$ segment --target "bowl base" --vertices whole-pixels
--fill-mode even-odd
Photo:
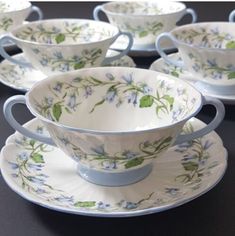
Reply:
[[[141,168],[119,173],[115,173],[103,172],[88,168],[84,166],[78,164],[77,169],[78,174],[83,178],[88,181],[95,184],[105,186],[115,187],[133,184],[143,179],[149,175],[152,170],[152,164],[147,165]]]

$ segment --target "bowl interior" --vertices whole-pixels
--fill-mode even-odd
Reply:
[[[180,27],[177,29],[173,31],[174,36],[180,41],[184,43],[190,44],[194,46],[210,48],[214,48],[227,49],[235,48],[235,25],[232,23],[222,23],[216,22],[214,23],[205,23],[193,24],[185,26]]]
[[[170,125],[183,120],[197,111],[201,104],[201,96],[199,92],[185,82],[176,79],[172,77],[158,72],[141,69],[118,67],[111,67],[107,68],[100,68],[84,69],[60,75],[53,76],[36,84],[27,95],[28,97],[28,104],[33,114],[37,116],[41,116],[46,119],[67,126],[80,129],[87,129],[97,131],[119,132],[143,130],[157,128]]]
[[[38,43],[47,44],[65,45],[68,44],[79,44],[96,42],[108,39],[114,36],[118,33],[118,29],[115,27],[107,23],[93,21],[91,20],[83,20],[61,19],[55,20],[47,20],[36,22],[29,23],[18,28],[13,32],[14,36],[20,39]]]
[[[115,13],[121,14],[140,15],[158,15],[174,13],[182,10],[186,7],[183,4],[174,2],[161,2],[145,1],[147,2],[141,1],[137,1],[125,2],[119,1],[121,2],[111,2],[104,5],[104,9],[110,12]]]
[[[22,0],[1,0],[0,3],[0,13],[5,13],[9,12],[16,11],[27,8],[31,5],[28,1]]]

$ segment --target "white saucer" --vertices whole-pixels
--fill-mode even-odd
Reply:
[[[158,55],[158,53],[156,50],[155,44],[149,45],[136,45],[134,44],[131,49],[128,55],[133,56],[151,56]],[[125,36],[120,36],[111,46],[112,49],[120,51],[125,49],[128,43],[128,38]],[[163,41],[162,46],[163,49],[167,51],[171,51],[175,49],[175,48],[171,43],[170,41]]]
[[[216,185],[222,178],[226,169],[227,163],[227,153],[219,136],[214,131],[204,137],[182,145],[173,147],[163,156],[157,159],[150,175],[140,182],[128,186],[118,187],[107,187],[95,185],[86,181],[76,174],[76,164],[73,160],[66,156],[58,149],[29,139],[24,137],[18,133],[13,134],[7,139],[6,144],[1,151],[0,162],[2,176],[11,189],[27,200],[47,208],[68,213],[100,217],[126,217],[149,214],[163,211],[186,203],[200,196],[208,191]],[[189,132],[193,129],[198,129],[206,124],[194,118],[185,127],[185,132]],[[32,130],[36,130],[41,133],[45,131],[43,126],[38,120],[34,119],[25,125]]]
[[[0,63],[0,82],[8,86],[17,90],[25,92],[29,90],[35,82],[39,81],[47,77],[47,76],[40,71],[32,67],[31,68],[19,66],[8,61],[9,60],[5,60]],[[134,67],[136,66],[133,60],[129,56],[125,56],[111,63],[112,66],[117,66]],[[21,53],[14,56],[12,57],[22,60],[26,60],[23,53]],[[118,53],[118,52],[113,50],[109,50],[107,54],[107,56],[112,56]]]
[[[159,59],[158,59],[152,63],[149,69],[165,73],[166,74],[170,74],[178,78],[180,78],[188,81],[189,82],[201,91],[204,95],[209,96],[220,99],[222,101],[226,104],[235,104],[235,94],[233,95],[225,95],[219,94],[215,92],[208,86],[204,83],[199,82],[195,80],[193,75],[189,72],[178,67],[171,65],[167,63],[161,58]],[[168,56],[176,60],[181,61],[181,59],[179,55],[179,53],[173,53],[169,55]]]

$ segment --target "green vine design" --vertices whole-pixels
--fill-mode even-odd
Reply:
[[[0,29],[4,29],[2,30],[7,31],[9,27],[13,25],[13,20],[11,18],[5,17],[1,19],[0,24]]]
[[[128,78],[124,78],[123,81],[115,81],[115,77],[111,74],[108,74],[108,81],[98,79],[92,76],[88,76],[83,78],[79,77],[75,78],[72,83],[58,82],[53,86],[48,89],[54,94],[55,98],[51,98],[45,97],[41,104],[35,101],[37,108],[38,112],[42,115],[54,121],[59,121],[63,111],[65,111],[70,114],[77,109],[77,107],[83,102],[77,100],[83,91],[86,98],[92,95],[95,88],[102,87],[107,87],[106,92],[101,100],[96,103],[90,111],[90,113],[94,112],[97,107],[107,102],[111,103],[112,102],[117,101],[116,106],[119,107],[126,99],[128,103],[133,103],[135,106],[138,102],[140,108],[147,108],[152,106],[156,106],[156,113],[159,117],[160,112],[169,113],[173,108],[174,102],[174,98],[166,93],[162,88],[158,91],[157,89],[155,96],[150,94],[151,89],[144,82],[138,83],[134,83],[130,74]]]
[[[175,151],[182,153],[183,157],[184,157],[181,162],[182,167],[185,171],[185,173],[177,176],[174,180],[178,181],[191,184],[192,183],[200,183],[206,171],[206,168],[209,169],[215,166],[214,163],[212,166],[206,167],[205,168],[205,164],[210,157],[209,153],[207,150],[214,144],[210,142],[207,140],[204,144],[201,138],[198,138],[184,144],[178,146],[178,147]],[[188,125],[184,127],[184,133],[190,133],[195,132],[191,123],[188,123]]]
[[[56,71],[54,70],[63,71],[61,72],[84,68],[85,66],[89,65],[93,66],[102,53],[102,50],[99,48],[94,48],[89,50],[87,49],[83,50],[79,56],[73,55],[75,56],[70,57],[66,57],[61,53],[63,52],[56,51],[58,52],[54,52],[53,56],[49,57],[48,55],[43,53],[40,55],[41,59],[40,61],[41,65],[45,67],[49,67],[51,71]],[[39,54],[41,53],[38,49],[33,49],[33,50],[35,54]]]
[[[124,23],[123,25],[123,29],[131,33],[132,33],[133,36],[139,36],[137,37],[142,38],[148,36],[150,34],[155,35],[163,28],[163,24],[160,22],[147,22],[144,28],[143,28],[140,26],[133,27],[128,23]]]
[[[225,43],[225,48],[232,49],[230,48],[235,48],[235,42],[232,36],[233,35],[231,35],[227,33],[221,33],[217,30],[219,29],[212,29],[209,31],[204,28],[199,29],[201,30],[188,29],[183,31],[179,34],[177,34],[175,35],[177,39],[182,40],[186,41],[184,42],[194,43],[194,39],[197,37],[201,37],[200,41],[200,45],[205,46],[212,48],[222,48],[224,43]]]
[[[80,162],[85,161],[93,162],[97,165],[103,168],[111,170],[119,169],[121,168],[128,169],[139,166],[145,162],[145,161],[157,158],[160,154],[170,146],[172,142],[172,137],[166,137],[152,142],[148,141],[143,142],[139,144],[139,152],[135,152],[130,150],[127,150],[113,154],[108,154],[105,150],[103,145],[97,147],[91,148],[91,153],[86,153],[83,151],[76,145],[72,143],[67,139],[62,137],[61,141],[62,145],[69,145],[71,150],[73,151],[73,157],[79,159]]]
[[[54,26],[45,28],[42,23],[38,25],[38,26],[34,28],[30,27],[25,27],[26,29],[21,31],[20,33],[17,33],[17,37],[22,38],[20,39],[30,40],[36,42],[40,40],[42,42],[51,44],[56,43],[56,44],[60,44],[66,41],[67,40],[71,40],[75,42],[76,42],[80,39],[89,42],[93,35],[98,33],[99,37],[110,36],[111,33],[107,31],[103,30],[99,30],[99,31],[93,27],[90,26],[89,23],[80,24],[75,22],[71,23],[67,21],[63,22],[63,26],[59,28],[59,27]]]
[[[193,67],[195,71],[196,71],[200,70],[204,72],[204,77],[209,76],[210,76],[215,79],[221,78],[222,76],[226,76],[228,80],[235,79],[235,68],[231,65],[226,66],[228,67],[222,67],[217,64],[216,59],[211,60],[207,60],[207,62],[205,63],[201,63],[203,62],[196,57],[196,56],[191,53],[188,55],[191,60],[194,60],[195,65]],[[208,74],[206,73],[207,71],[208,73]]]

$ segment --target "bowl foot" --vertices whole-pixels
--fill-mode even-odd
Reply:
[[[78,174],[83,178],[88,181],[95,184],[105,186],[117,187],[120,186],[129,185],[137,182],[143,179],[149,175],[152,169],[152,164],[147,165],[141,168],[128,171],[119,173],[115,173],[103,172],[88,168],[84,166],[78,164],[77,169]]]

